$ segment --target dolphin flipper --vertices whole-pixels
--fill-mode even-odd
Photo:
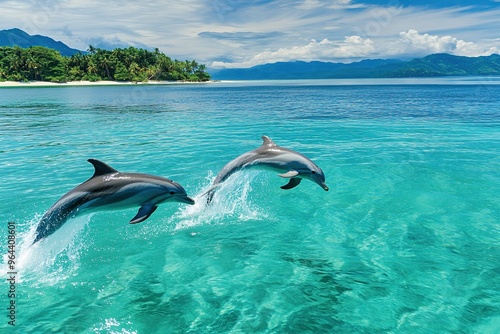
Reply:
[[[134,224],[139,223],[147,219],[157,208],[157,205],[147,204],[140,207],[137,214],[136,215],[130,222],[130,224]]]
[[[291,189],[299,185],[302,180],[301,178],[291,178],[289,182],[285,185],[280,187],[282,188],[280,189],[284,189],[286,190]]]

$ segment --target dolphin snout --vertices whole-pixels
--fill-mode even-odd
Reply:
[[[175,195],[176,200],[180,202],[186,203],[192,205],[196,204],[195,203],[194,199],[191,198],[185,195],[184,196],[180,195],[176,196]]]
[[[324,177],[319,177],[318,174],[313,174],[312,181],[316,183],[322,188],[326,191],[330,190],[329,189],[329,188],[326,184],[324,180]]]

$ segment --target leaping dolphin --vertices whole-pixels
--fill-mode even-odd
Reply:
[[[215,178],[210,189],[203,194],[208,194],[208,202],[211,202],[215,189],[231,175],[241,169],[256,166],[262,167],[280,172],[279,176],[285,178],[290,178],[289,182],[280,188],[287,190],[298,186],[303,179],[308,179],[316,183],[326,191],[330,190],[325,183],[325,177],[323,171],[307,157],[295,151],[278,146],[273,140],[266,136],[262,136],[263,144],[258,148],[243,154],[226,164]]]
[[[87,159],[95,168],[94,176],[64,195],[45,213],[37,227],[34,243],[45,238],[53,233],[63,225],[69,218],[91,209],[119,209],[140,206],[137,215],[129,222],[133,224],[139,223],[145,220],[156,210],[158,205],[166,201],[173,201],[194,204],[194,200],[187,196],[185,189],[179,184],[171,180],[157,176],[137,173],[123,173],[96,159]]]

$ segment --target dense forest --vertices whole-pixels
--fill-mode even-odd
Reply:
[[[158,50],[150,51],[133,47],[125,48],[118,48],[111,51],[90,46],[87,53],[78,53],[69,57],[63,56],[56,50],[40,46],[35,46],[24,48],[16,46],[12,47],[0,47],[0,81],[40,81],[61,82],[86,80],[93,81],[109,80],[114,81],[123,81],[144,82],[150,80],[183,81],[208,81],[211,77],[206,71],[206,66],[195,61],[185,61],[173,60]]]

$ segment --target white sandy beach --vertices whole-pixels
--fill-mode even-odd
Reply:
[[[201,84],[214,82],[215,81],[199,82],[170,81],[159,81],[137,82],[133,82],[129,81],[125,82],[119,81],[98,81],[94,82],[86,81],[74,81],[62,83],[57,83],[41,81],[18,82],[14,81],[7,81],[1,82],[0,80],[0,88],[5,87],[46,87],[69,86],[92,86],[115,85],[160,85],[193,84]]]

